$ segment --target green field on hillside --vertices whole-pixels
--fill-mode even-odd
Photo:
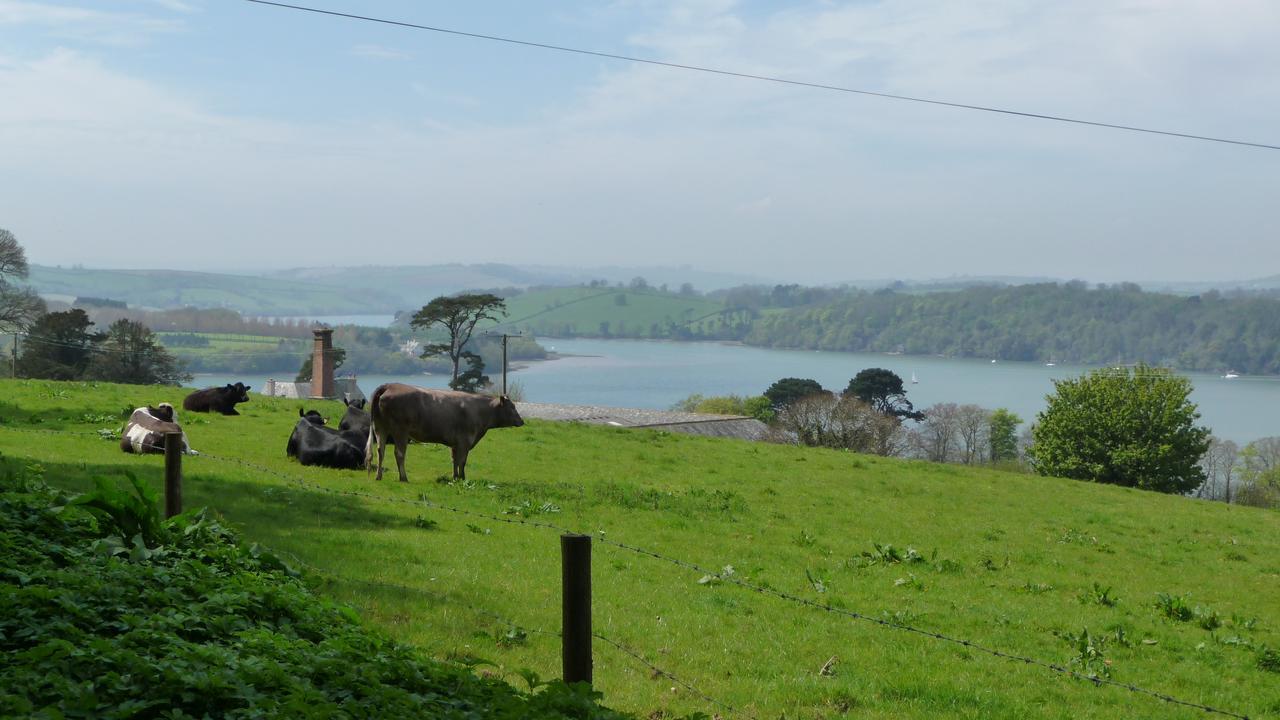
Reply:
[[[283,316],[340,313],[349,314],[390,312],[398,308],[402,301],[396,296],[370,288],[345,288],[341,286],[291,280],[236,275],[167,270],[103,270],[53,267],[33,265],[27,282],[40,293],[105,298],[127,302],[132,307],[172,308],[185,306],[232,309],[248,315],[272,315]]]
[[[1081,482],[785,446],[545,421],[491,432],[470,455],[467,483],[442,483],[449,469],[447,448],[415,445],[408,452],[409,483],[375,482],[363,472],[303,468],[283,455],[300,403],[254,395],[238,417],[182,415],[184,426],[200,456],[184,459],[187,506],[209,505],[246,536],[304,564],[322,591],[357,608],[368,619],[439,657],[484,658],[492,671],[518,683],[522,667],[547,677],[559,676],[559,542],[556,531],[508,520],[548,523],[593,534],[594,628],[678,679],[663,675],[601,640],[595,644],[595,679],[607,705],[648,717],[699,710],[728,717],[1035,718],[1206,717],[1206,712],[989,654],[985,647],[1254,718],[1280,714],[1280,513]],[[75,489],[129,472],[160,486],[162,458],[122,454],[111,436],[127,407],[182,399],[176,388],[0,380],[0,450],[5,467],[38,465],[48,483]],[[633,545],[698,566],[698,570],[627,550],[613,543]],[[963,646],[872,621],[902,625],[974,643]],[[342,405],[324,402],[319,408],[336,420]]]
[[[695,295],[686,296],[649,290],[601,287],[564,287],[534,290],[506,299],[508,313],[502,326],[526,330],[538,335],[561,336],[588,335],[592,336],[609,335],[633,337],[670,337],[671,326],[710,330],[720,322],[713,316],[724,308],[721,303]]]

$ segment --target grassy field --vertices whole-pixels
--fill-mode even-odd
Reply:
[[[700,328],[703,322],[708,330],[715,321],[709,317],[723,308],[721,303],[698,296],[684,296],[652,290],[638,291],[616,288],[564,287],[529,291],[507,300],[507,315],[503,324],[545,335],[585,334],[598,336],[602,323],[608,323],[610,334],[634,337],[665,337],[665,329],[669,323],[684,324],[693,322],[691,327]]]
[[[312,566],[321,590],[356,607],[367,619],[440,657],[481,657],[514,682],[523,667],[549,678],[558,674],[559,565],[557,532],[490,518],[550,522],[680,559],[822,605],[943,634],[1250,717],[1280,716],[1280,514],[1085,483],[812,449],[534,420],[522,428],[493,431],[470,456],[467,484],[441,483],[449,465],[446,448],[414,445],[407,454],[410,483],[374,482],[362,472],[302,468],[283,454],[299,403],[256,396],[234,417],[185,415],[184,426],[200,456],[184,460],[187,505],[210,505],[248,537]],[[735,717],[1030,718],[1205,717],[1203,712],[964,647],[704,578],[705,573],[597,542],[593,551],[595,628],[698,690],[735,708],[730,712],[598,640],[595,679],[608,705],[649,717],[699,710]],[[0,450],[5,464],[40,464],[49,482],[73,489],[129,471],[160,485],[162,458],[124,455],[98,431],[118,429],[124,408],[182,398],[173,388],[0,380]],[[418,497],[489,518],[433,509]],[[342,406],[328,402],[318,407],[335,419]]]
[[[227,308],[254,315],[294,315],[340,313],[376,313],[396,309],[402,302],[398,297],[373,288],[353,289],[337,285],[248,276],[168,270],[103,270],[32,266],[28,282],[40,292],[73,296],[88,296],[125,301],[132,307],[180,307],[185,306]]]

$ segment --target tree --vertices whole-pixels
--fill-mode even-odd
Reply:
[[[1034,442],[1027,454],[1038,473],[1178,494],[1196,489],[1206,478],[1198,462],[1209,446],[1210,429],[1195,424],[1200,415],[1195,404],[1189,400],[1191,382],[1165,369],[1140,364],[1134,367],[1098,369],[1081,378],[1055,381],[1055,392],[1047,397],[1048,407],[1038,415],[1032,430]]]
[[[500,316],[506,316],[505,300],[495,295],[484,293],[437,297],[417,312],[409,323],[416,328],[429,328],[434,325],[440,325],[448,333],[449,341],[445,343],[432,343],[425,346],[422,355],[423,359],[443,354],[448,356],[452,364],[452,377],[449,386],[458,389],[459,379],[459,367],[464,351],[464,346],[468,343],[477,324],[483,320],[497,321]]]
[[[130,384],[148,385],[153,384],[180,385],[192,378],[183,370],[179,361],[158,344],[152,331],[140,323],[121,318],[109,327],[99,352],[95,355],[86,372],[87,378]]]
[[[82,377],[89,365],[97,346],[105,336],[91,331],[93,323],[83,310],[77,308],[68,311],[49,313],[42,316],[30,326],[26,343],[22,354],[18,361],[17,371],[22,377],[61,380],[72,380]]]
[[[849,383],[843,394],[860,400],[869,404],[884,415],[920,421],[924,417],[923,413],[914,411],[913,405],[906,398],[906,394],[901,377],[889,370],[881,368],[871,368],[860,371]]]
[[[1238,463],[1241,454],[1240,449],[1235,442],[1211,436],[1209,447],[1201,459],[1201,466],[1205,473],[1206,481],[1196,490],[1196,496],[1215,500],[1220,499],[1229,504],[1232,502],[1232,480],[1238,469]]]
[[[763,394],[770,402],[775,410],[779,410],[798,400],[815,395],[831,395],[830,391],[825,390],[815,379],[784,378],[773,383]]]
[[[464,351],[461,357],[467,361],[468,369],[459,374],[455,382],[450,386],[454,389],[472,393],[478,393],[490,383],[490,378],[483,374],[484,362],[480,355],[470,352]]]
[[[1017,428],[1023,421],[1018,415],[1005,408],[998,408],[989,415],[988,422],[989,458],[992,463],[997,463],[1014,460],[1018,457],[1018,447]]]
[[[955,459],[959,436],[959,407],[953,403],[937,403],[923,411],[919,426],[911,435],[911,441],[920,455],[931,462],[948,462]]]
[[[314,356],[314,352],[307,355],[299,369],[295,378],[295,382],[308,382],[312,380],[314,372],[313,368]],[[330,356],[333,361],[333,368],[335,371],[343,365],[347,357],[347,353],[345,349],[337,346],[330,348]]]
[[[45,302],[29,287],[17,287],[11,284],[11,279],[23,279],[28,276],[29,268],[24,250],[11,232],[0,227],[0,332],[14,332],[28,328],[45,311]]]
[[[796,400],[783,407],[778,413],[777,420],[779,426],[793,433],[801,443],[812,446],[841,449],[887,456],[900,454],[903,444],[903,433],[900,422],[895,418],[881,414],[866,403],[851,397],[837,398],[833,393],[813,394]]]

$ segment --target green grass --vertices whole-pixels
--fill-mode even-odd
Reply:
[[[651,432],[545,422],[491,432],[470,456],[467,485],[436,482],[450,469],[446,448],[414,445],[408,452],[409,485],[388,478],[378,485],[362,472],[302,468],[283,454],[300,403],[254,396],[237,417],[183,415],[184,427],[201,456],[184,460],[186,504],[210,505],[247,537],[324,569],[322,588],[395,635],[441,657],[482,656],[510,679],[521,667],[558,677],[558,638],[541,632],[559,628],[559,540],[552,531],[439,511],[413,502],[418,497],[476,513],[552,522],[717,569],[731,564],[737,577],[814,601],[964,639],[1253,717],[1280,714],[1280,514],[1072,481],[825,451]],[[916,635],[763,596],[725,582],[699,582],[703,574],[597,542],[593,552],[595,628],[704,692],[756,717],[999,718],[1203,717],[1203,713]],[[0,381],[0,450],[6,463],[41,464],[48,482],[85,489],[93,478],[133,471],[159,487],[162,459],[124,455],[96,431],[119,426],[122,408],[182,398],[177,389],[31,381]],[[609,706],[642,714],[720,710],[599,641],[594,676]],[[338,402],[318,405],[331,419],[341,415]],[[515,621],[526,633],[513,633],[493,615]]]

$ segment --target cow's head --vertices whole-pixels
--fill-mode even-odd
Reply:
[[[224,396],[234,403],[246,402],[250,400],[247,393],[251,387],[240,382],[233,384],[227,384],[223,389]]]
[[[352,407],[358,409],[363,410],[367,402],[365,398],[362,398],[354,400],[344,397],[343,400],[344,404],[348,407]]]
[[[524,425],[524,422],[517,410],[514,403],[505,395],[494,399],[491,403],[495,407],[494,420],[494,427],[519,427]]]
[[[321,426],[326,424],[325,418],[318,411],[310,410],[305,412],[300,406],[299,411],[299,416],[314,425]]]
[[[176,413],[172,405],[168,403],[161,403],[156,406],[147,406],[147,412],[153,417],[162,421],[172,423],[176,422]]]

